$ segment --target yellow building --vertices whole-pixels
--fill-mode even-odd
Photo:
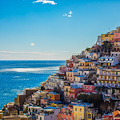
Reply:
[[[74,114],[74,120],[85,120],[85,105],[83,105],[77,104],[79,105],[75,105],[73,106]]]
[[[88,108],[87,108],[85,113],[86,117],[86,120],[91,120],[97,116],[97,114],[98,110],[94,110],[96,109],[92,107]]]
[[[78,104],[73,106],[74,116],[74,120],[93,120],[93,118],[95,118],[97,114],[97,110],[95,110],[95,108],[89,106],[92,106],[92,104],[86,103],[83,104]]]
[[[51,92],[47,95],[49,95],[49,99],[53,101],[59,101],[60,99],[60,94],[55,92]]]
[[[110,33],[106,34],[101,34],[101,41],[103,42],[107,40],[108,41],[110,41],[114,39],[114,34],[113,33]]]
[[[79,69],[96,69],[96,68],[93,61],[89,61],[81,60],[79,63]]]
[[[115,84],[116,83],[120,83],[120,69],[110,69],[98,68],[97,71],[97,73],[99,76],[97,80],[98,80],[98,83],[110,83],[111,85],[111,83]]]
[[[64,94],[64,98],[67,100],[69,100],[70,94],[70,84],[65,84],[64,88],[63,86]]]

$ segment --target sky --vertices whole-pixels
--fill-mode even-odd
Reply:
[[[79,54],[83,50],[88,47],[90,47],[95,44],[97,40],[97,36],[102,35],[100,34],[106,33],[110,30],[116,29],[117,26],[120,26],[120,13],[119,15],[120,7],[120,0],[0,0],[0,60],[65,60],[70,58],[74,54]]]

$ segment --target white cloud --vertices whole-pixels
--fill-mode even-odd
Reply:
[[[73,17],[70,15],[68,15],[68,17]]]
[[[32,3],[37,3],[41,2],[43,4],[50,4],[54,5],[58,4],[53,1],[49,0],[37,0]]]
[[[30,43],[31,47],[32,46],[36,45],[34,43]]]
[[[66,12],[64,15],[63,13],[63,16],[67,16]]]
[[[69,14],[72,15],[72,11],[70,11]]]
[[[71,11],[68,12],[70,13],[66,14],[67,13],[63,14],[63,16],[71,18],[69,17],[72,17],[73,12]]]

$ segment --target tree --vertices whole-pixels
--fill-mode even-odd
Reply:
[[[82,100],[84,102],[93,103],[95,107],[98,107],[103,100],[102,95],[96,94],[89,94],[91,95],[84,94],[80,94],[77,98],[78,100]]]
[[[91,48],[87,48],[84,50],[89,51],[90,51]]]
[[[110,52],[112,48],[112,46],[110,42],[108,41],[104,41],[102,47],[103,51],[106,52],[110,53]]]

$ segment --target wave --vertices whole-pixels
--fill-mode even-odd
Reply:
[[[5,69],[1,69],[0,72],[36,72],[50,70],[58,70],[59,66],[55,67],[51,67],[37,68],[11,68]]]

